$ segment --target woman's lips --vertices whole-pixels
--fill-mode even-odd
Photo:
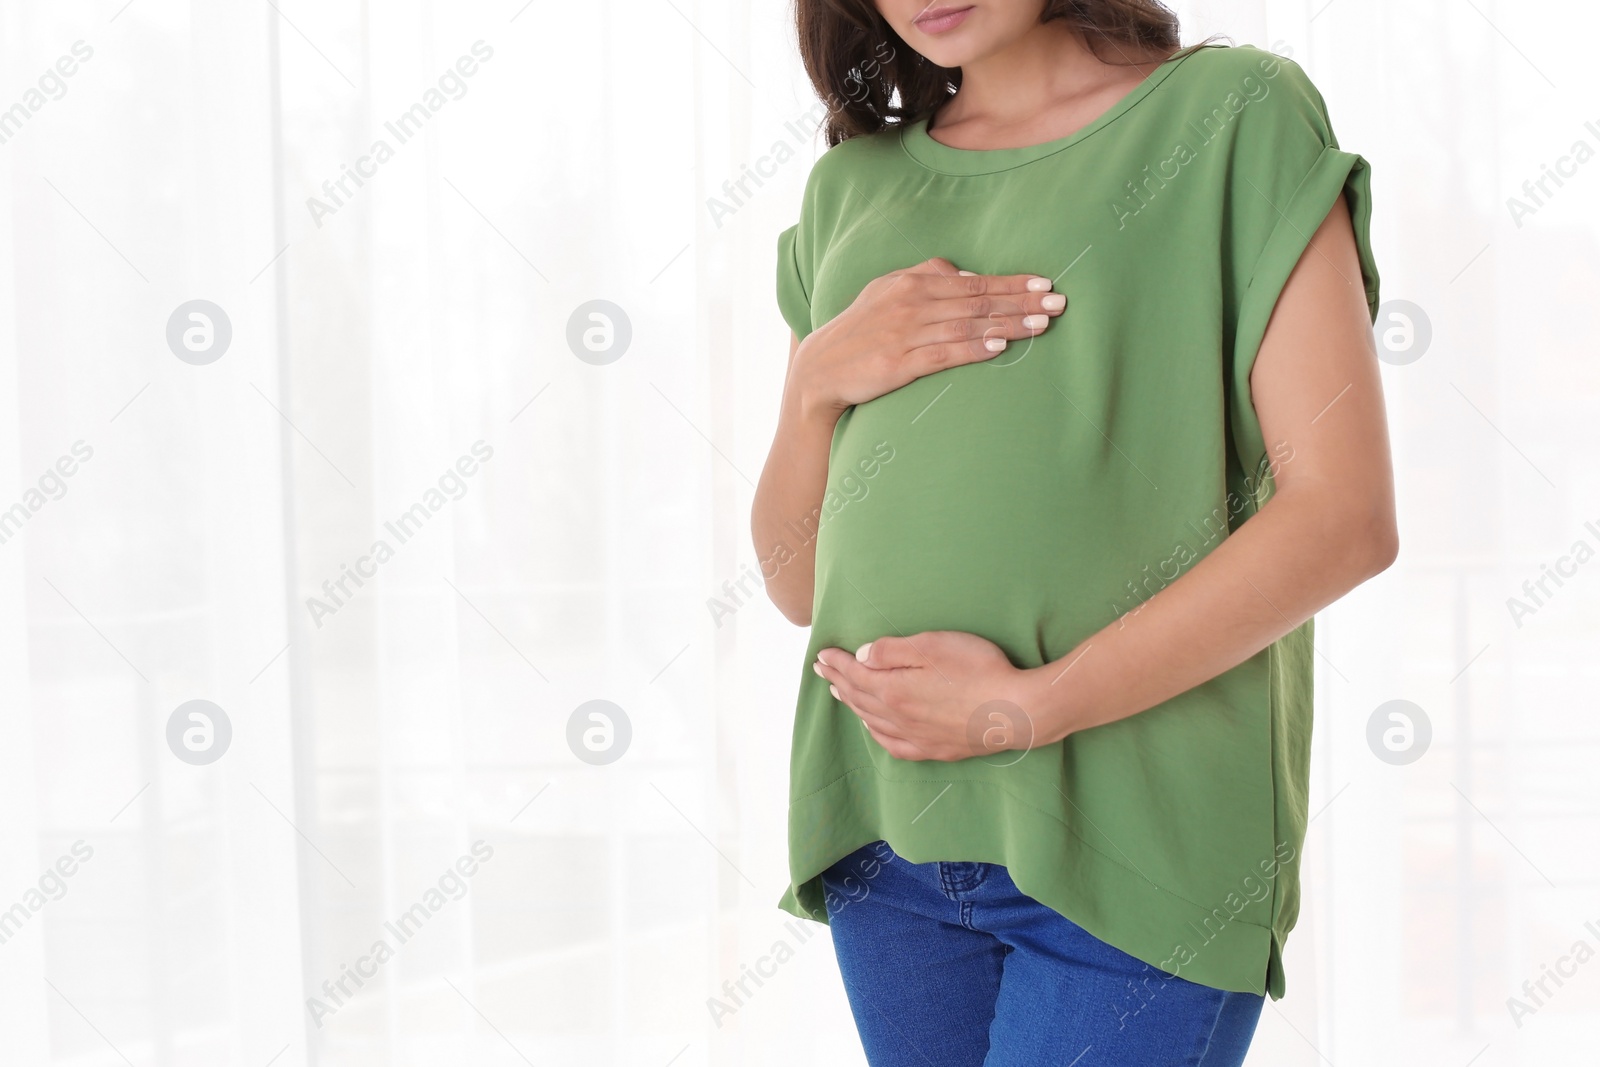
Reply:
[[[962,23],[974,8],[970,5],[965,7],[940,7],[930,8],[913,20],[913,24],[921,31],[931,34],[939,34],[954,28]]]

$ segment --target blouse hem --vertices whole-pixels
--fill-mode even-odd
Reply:
[[[1102,940],[1154,968],[1214,988],[1282,997],[1267,976],[1281,953],[1280,939],[1271,927],[1242,918],[1249,910],[1265,910],[1263,901],[1247,902],[1236,911],[1229,904],[1242,898],[1234,892],[1207,910],[1085,844],[1053,817],[1026,804],[990,783],[973,780],[950,783],[931,805],[900,790],[879,790],[883,783],[873,768],[857,768],[817,791],[790,802],[791,883],[777,905],[788,914],[828,924],[819,874],[838,860],[872,841],[885,840],[896,854],[913,863],[941,861],[985,862],[1003,865],[1018,888]],[[998,819],[960,824],[937,819],[937,803],[998,812]]]

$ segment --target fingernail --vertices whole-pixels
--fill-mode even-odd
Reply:
[[[869,642],[859,647],[856,651],[855,656],[858,662],[866,662],[872,643]]]
[[[812,667],[814,671],[819,677],[824,676],[820,662],[813,662]]]
[[[841,699],[839,692],[836,686],[830,685],[829,689],[831,694],[836,700]]]
[[[992,353],[997,353],[1002,351],[1006,348],[1007,344],[1006,340],[1002,338],[993,338],[985,341],[985,348]]]
[[[1052,294],[1046,296],[1041,299],[1041,306],[1047,310],[1051,311],[1064,309],[1066,305],[1066,297],[1062,294]]]
[[[1049,320],[1047,316],[1041,315],[1029,315],[1023,317],[1022,324],[1025,328],[1032,329],[1042,329],[1047,325]]]
[[[1053,288],[1053,283],[1050,278],[1042,277],[1034,277],[1029,279],[1026,284],[1027,290],[1036,292],[1047,291]]]
[[[968,271],[964,270],[959,270],[958,274],[962,276],[975,276],[975,272]]]

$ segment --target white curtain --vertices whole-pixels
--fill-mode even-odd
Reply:
[[[0,1033],[15,1064],[861,1064],[825,929],[781,914],[788,744],[801,638],[759,595],[747,532],[750,495],[770,438],[788,338],[773,301],[774,249],[821,145],[787,10],[711,0],[332,3],[13,0],[0,13],[0,649]],[[1600,579],[1593,294],[1600,267],[1600,120],[1593,67],[1578,46],[1598,29],[1591,5],[1470,0],[1213,0],[1179,6],[1189,41],[1219,32],[1293,56],[1325,92],[1341,143],[1372,161],[1383,297],[1387,387],[1403,514],[1401,562],[1321,617],[1316,765],[1304,916],[1289,948],[1290,996],[1265,1012],[1251,1064],[1580,1063],[1600,1015],[1600,902],[1595,895],[1600,745],[1592,718]],[[1412,704],[1413,762],[1368,742],[1374,713],[1396,699]]]

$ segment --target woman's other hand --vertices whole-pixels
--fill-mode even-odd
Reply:
[[[1005,349],[1008,341],[1037,336],[1066,308],[1066,296],[1053,292],[1050,278],[1032,274],[988,275],[959,271],[949,260],[934,258],[868,282],[851,306],[803,339],[791,369],[791,381],[806,408],[833,414],[893,391],[919,378],[950,367],[992,359]]]

